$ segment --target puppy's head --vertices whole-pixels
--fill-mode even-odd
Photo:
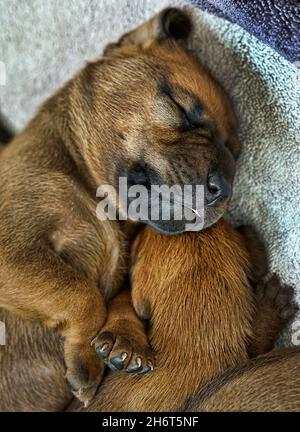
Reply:
[[[191,23],[187,15],[181,11],[171,8],[163,11],[138,29],[122,37],[119,42],[108,46],[101,61],[89,64],[82,76],[90,121],[85,157],[94,173],[101,172],[101,180],[118,187],[120,177],[127,178],[129,186],[144,186],[150,195],[152,185],[172,187],[176,185],[183,189],[184,184],[191,186],[192,202],[180,205],[191,209],[196,219],[198,212],[197,196],[194,186],[202,185],[204,212],[204,227],[210,226],[223,215],[230,197],[235,168],[235,163],[239,150],[235,119],[230,103],[220,86],[198,62],[188,50],[187,41],[191,31]],[[169,234],[183,232],[192,220],[184,215],[178,221],[175,216],[166,221],[162,214],[165,199],[162,193],[159,197],[159,210],[153,218],[140,218],[158,231]],[[172,197],[170,201],[171,211],[179,204]],[[123,212],[126,205],[121,203],[118,211]]]

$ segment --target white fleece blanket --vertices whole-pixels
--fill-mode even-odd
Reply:
[[[252,224],[257,228],[268,249],[272,272],[278,273],[284,282],[295,286],[300,300],[300,150],[300,75],[295,67],[281,57],[277,53],[237,26],[188,7],[195,21],[195,34],[193,45],[201,60],[221,82],[232,97],[240,122],[240,133],[243,149],[236,178],[234,195],[228,216],[236,223]],[[100,55],[105,45],[142,22],[167,5],[182,5],[185,1],[144,0],[67,0],[63,2],[56,0],[2,0],[0,19],[0,61],[6,65],[6,86],[0,85],[0,111],[16,129],[21,128],[33,114],[38,105],[56,88],[69,78],[89,59],[93,59]],[[292,331],[286,332],[282,341],[286,346],[297,341],[297,320]]]

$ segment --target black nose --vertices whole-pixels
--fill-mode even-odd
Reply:
[[[207,181],[207,186],[205,196],[207,205],[213,205],[218,203],[224,200],[230,196],[231,192],[231,185],[229,181],[221,174],[216,172],[209,174]]]

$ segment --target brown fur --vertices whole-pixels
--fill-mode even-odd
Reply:
[[[234,158],[239,152],[234,115],[229,102],[222,89],[185,49],[190,23],[184,13],[168,9],[138,29],[123,37],[121,41],[108,47],[102,60],[90,64],[46,102],[25,129],[1,152],[0,207],[0,306],[27,319],[38,320],[47,326],[58,330],[65,337],[64,356],[67,368],[66,377],[75,395],[86,403],[92,398],[102,377],[103,364],[97,356],[91,342],[103,327],[107,316],[106,305],[119,291],[126,278],[128,263],[128,250],[135,226],[132,222],[107,221],[101,224],[96,217],[96,188],[102,184],[115,185],[119,175],[141,160],[146,164],[167,184],[205,183],[210,170],[215,166],[232,183],[234,171]],[[205,222],[208,227],[221,217],[227,205],[228,198],[221,205],[207,209]],[[192,110],[195,104],[203,105],[203,112],[187,126],[180,104],[187,110]],[[144,346],[144,335],[141,339],[138,324],[131,337],[137,345]],[[160,90],[167,82],[173,93],[173,102]]]
[[[5,322],[6,332],[6,346],[0,346],[0,412],[9,411],[60,411],[69,405],[73,397],[64,380],[65,368],[63,357],[63,344],[57,333],[39,324],[24,320],[0,308],[0,321]]]
[[[275,339],[278,331],[295,312],[290,290],[279,285],[276,277],[263,284],[259,283],[254,297],[250,280],[257,280],[256,265],[250,260],[257,243],[252,243],[250,249],[246,248],[245,238],[222,220],[212,227],[200,233],[190,233],[175,237],[166,237],[145,229],[135,241],[133,252],[134,269],[132,277],[133,289],[133,307],[129,303],[130,293],[125,290],[110,303],[108,319],[101,337],[102,344],[109,344],[107,351],[112,358],[120,355],[120,350],[128,354],[122,367],[129,370],[137,364],[137,356],[152,361],[141,321],[137,318],[150,319],[149,338],[156,355],[155,371],[143,375],[114,372],[106,377],[88,410],[93,411],[121,410],[153,411],[182,409],[183,404],[212,380],[229,368],[238,368],[248,360],[248,350],[263,353]],[[0,391],[3,396],[0,401],[0,411],[33,410],[63,410],[72,399],[63,381],[64,368],[58,336],[39,326],[24,322],[6,313],[3,318],[7,321],[8,333],[7,346],[0,349],[1,380]],[[264,375],[271,374],[270,380],[276,381],[279,385],[290,370],[267,368]],[[290,406],[291,388],[282,387],[282,405]],[[247,375],[248,386],[256,377],[256,368]],[[196,410],[201,409],[201,393],[194,403]],[[264,407],[266,396],[262,393],[259,403],[260,410]],[[73,402],[68,410],[82,410],[79,405]],[[139,338],[138,346],[131,338],[136,331]],[[241,368],[239,382],[243,383],[245,368]],[[259,330],[268,325],[267,337]],[[216,405],[211,404],[211,409],[222,403],[217,397]],[[223,403],[226,409],[226,394]],[[254,398],[249,394],[249,403]]]
[[[300,350],[299,349],[288,349],[277,352],[272,352],[266,355],[258,357],[245,364],[243,367],[230,370],[214,380],[210,383],[194,398],[186,404],[185,410],[189,412],[194,411],[220,411],[224,412],[233,411],[247,411],[272,412],[276,411],[283,412],[299,412],[300,408]]]
[[[230,105],[221,88],[186,51],[186,38],[189,32],[187,19],[184,14],[172,11],[160,15],[107,48],[103,60],[89,65],[45,104],[29,125],[1,154],[0,209],[0,290],[1,306],[13,312],[55,328],[65,337],[64,358],[67,365],[67,377],[75,395],[86,402],[92,398],[101,378],[103,367],[90,343],[102,328],[102,333],[93,340],[96,349],[111,368],[147,372],[154,364],[141,319],[150,319],[149,339],[156,355],[155,370],[145,375],[114,373],[107,376],[88,410],[178,410],[183,403],[219,374],[246,361],[249,353],[254,355],[270,348],[277,333],[293,312],[289,290],[283,297],[280,285],[274,279],[268,284],[257,284],[262,274],[260,259],[253,259],[257,253],[256,246],[222,221],[202,233],[184,234],[178,237],[165,237],[146,229],[136,241],[132,299],[127,290],[116,295],[126,279],[129,244],[134,235],[135,225],[131,223],[111,222],[100,224],[95,217],[95,189],[102,183],[114,184],[118,175],[141,159],[152,167],[168,184],[204,182],[211,167],[216,165],[232,179],[235,165],[225,145],[236,158],[239,150],[234,117]],[[2,312],[8,331],[7,346],[1,348],[0,410],[63,410],[72,398],[64,382],[62,344],[57,334],[40,326],[15,317],[11,313]],[[157,91],[166,76],[173,89],[176,102],[191,110],[195,96],[204,107],[204,114],[192,128],[182,128],[182,113]],[[216,221],[226,209],[227,199],[220,207],[206,210],[206,226]],[[178,35],[178,18],[187,30]],[[253,298],[251,283],[256,283],[257,296]],[[287,403],[291,393],[284,391]]]
[[[259,286],[260,303],[256,307],[250,280],[256,278],[256,264],[251,261],[251,255],[245,245],[244,237],[222,220],[221,221],[204,232],[184,234],[178,237],[165,237],[145,229],[136,241],[134,248],[135,262],[132,280],[132,294],[135,311],[141,318],[150,320],[149,340],[156,356],[156,366],[153,372],[145,375],[125,375],[121,373],[114,373],[105,378],[95,398],[87,409],[91,411],[163,411],[178,410],[184,402],[210,381],[227,369],[246,363],[249,347],[258,347],[263,351],[269,349],[269,345],[263,343],[264,334],[255,331],[269,323],[268,344],[272,336],[273,344],[278,332],[295,311],[289,291],[279,286],[274,290],[275,279]],[[282,316],[282,310],[289,310],[289,314]],[[260,308],[267,313],[259,314]],[[121,320],[118,312],[115,318]],[[250,247],[253,252],[253,243]]]

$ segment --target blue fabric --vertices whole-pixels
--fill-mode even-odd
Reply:
[[[300,0],[188,0],[194,5],[208,12],[237,24],[276,50],[287,59],[292,62],[300,61]]]

